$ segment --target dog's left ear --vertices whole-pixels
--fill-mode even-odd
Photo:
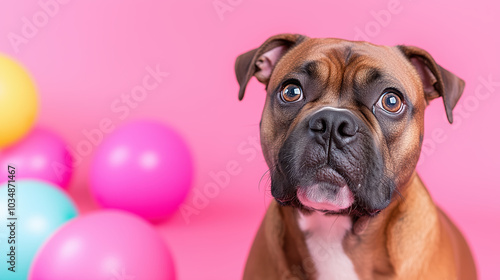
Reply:
[[[422,82],[424,92],[427,102],[438,97],[442,97],[448,120],[451,124],[453,121],[452,111],[463,93],[465,82],[455,75],[437,64],[430,54],[424,50],[417,47],[399,45],[401,46],[397,46],[410,61],[416,69]]]
[[[273,68],[281,57],[294,46],[306,39],[308,37],[297,34],[279,34],[269,38],[258,48],[247,52],[237,57],[235,64],[235,72],[240,88],[238,98],[242,100],[249,80],[254,76],[262,83],[266,85],[269,81]]]

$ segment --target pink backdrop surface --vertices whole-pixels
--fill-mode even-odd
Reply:
[[[500,137],[498,108],[500,104],[500,69],[499,4],[493,1],[433,1],[429,0],[339,1],[276,1],[252,0],[156,1],[66,1],[41,0],[37,1],[1,1],[0,6],[0,51],[16,58],[28,68],[38,85],[41,104],[37,125],[48,127],[60,134],[74,151],[79,149],[89,132],[98,129],[101,121],[108,117],[116,127],[137,119],[156,119],[172,125],[187,139],[195,160],[195,183],[185,205],[199,208],[188,217],[178,213],[167,221],[156,225],[174,254],[179,279],[238,279],[241,275],[247,253],[270,198],[268,180],[259,181],[267,169],[258,145],[258,125],[264,100],[264,87],[252,79],[243,102],[237,100],[238,87],[233,72],[234,59],[241,53],[258,46],[269,36],[282,32],[300,33],[313,37],[333,37],[368,40],[374,43],[391,45],[402,44],[416,45],[429,51],[441,65],[451,70],[466,81],[465,94],[457,106],[454,125],[447,124],[441,100],[433,102],[427,110],[425,146],[418,169],[434,198],[456,222],[470,241],[479,269],[481,279],[499,279],[500,243],[498,239],[500,228]],[[89,165],[94,148],[79,157],[69,191],[83,213],[98,209],[90,196],[88,188]],[[158,86],[138,101],[127,103],[126,99],[147,74],[150,67],[168,73],[159,78]],[[196,199],[208,184],[220,185],[218,194],[205,200]],[[239,167],[225,181],[217,180],[230,164]]]

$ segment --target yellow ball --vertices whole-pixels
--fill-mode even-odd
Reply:
[[[36,117],[38,104],[36,90],[35,86],[31,78],[27,72],[19,63],[8,57],[0,54],[0,148],[10,145],[24,136],[31,128]]]

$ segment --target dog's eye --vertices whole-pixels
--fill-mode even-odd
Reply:
[[[301,100],[303,97],[303,93],[301,87],[297,85],[293,84],[287,84],[281,91],[281,97],[283,101],[288,102],[295,102]]]
[[[377,103],[377,107],[378,106],[384,110],[389,113],[396,114],[401,112],[404,106],[404,104],[400,96],[394,92],[388,91],[383,94],[380,98]]]

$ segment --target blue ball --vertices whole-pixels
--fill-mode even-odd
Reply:
[[[19,280],[23,280],[27,279],[30,267],[37,252],[45,241],[60,227],[71,219],[77,216],[77,210],[71,199],[60,188],[45,182],[33,180],[21,180],[13,182],[14,188],[6,183],[0,186],[0,279]]]

